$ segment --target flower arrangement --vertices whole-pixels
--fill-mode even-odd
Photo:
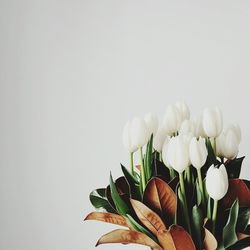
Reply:
[[[208,250],[221,249],[236,250],[250,246],[250,225],[248,224],[250,215],[250,181],[239,179],[243,157],[237,158],[241,136],[241,131],[238,125],[231,125],[223,130],[223,120],[221,111],[217,108],[206,108],[198,119],[190,119],[190,112],[188,106],[183,102],[179,102],[174,105],[168,105],[162,124],[160,126],[156,115],[149,113],[143,119],[138,117],[126,123],[123,132],[123,143],[129,153],[130,167],[120,166],[124,176],[114,180],[111,174],[109,184],[106,188],[99,188],[90,193],[90,201],[97,211],[89,214],[85,220],[96,220],[116,224],[123,227],[108,233],[98,240],[97,245],[108,243],[121,243],[125,244],[132,243],[145,245],[152,249],[175,250],[182,250],[204,249]],[[134,165],[134,155],[138,150],[140,158],[140,165]]]

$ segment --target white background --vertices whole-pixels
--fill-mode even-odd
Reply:
[[[49,0],[40,1],[36,0],[0,0],[0,187],[0,250],[67,250],[94,249],[95,242],[101,235],[116,227],[96,222],[83,222],[84,215],[93,210],[88,200],[88,195],[94,188],[107,186],[110,169],[116,178],[121,174],[119,163],[127,164],[128,158],[121,141],[121,131],[126,120],[136,115],[142,115],[149,111],[156,111],[160,117],[168,104],[180,100],[186,100],[194,114],[199,114],[204,107],[217,105],[223,110],[225,123],[237,122],[241,125],[243,137],[240,155],[250,155],[250,69],[250,4],[249,0],[225,1],[165,1],[73,0],[69,1]],[[246,157],[242,176],[250,178],[250,157]],[[112,249],[145,249],[144,247],[115,245]],[[98,247],[102,249],[111,249],[110,245]]]

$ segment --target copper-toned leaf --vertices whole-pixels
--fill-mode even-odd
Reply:
[[[230,180],[229,181],[229,186],[228,191],[224,198],[223,199],[223,204],[225,208],[230,208],[235,200],[238,198],[240,207],[246,207],[250,206],[250,191],[246,184],[245,184],[243,180],[237,179],[232,179]]]
[[[237,236],[238,240],[240,240],[250,237],[250,235],[242,233],[238,233]]]
[[[213,250],[217,249],[218,244],[216,239],[212,233],[207,229],[205,227],[205,233],[204,244],[205,250]]]
[[[144,226],[145,226],[155,235],[157,235],[157,231],[166,229],[164,223],[160,217],[154,212],[142,203],[141,202],[136,200],[130,199],[131,203],[132,206],[136,214]]]
[[[196,249],[193,241],[190,235],[180,226],[176,225],[172,225],[169,230],[167,230],[159,231],[157,236],[161,246],[163,247],[163,250],[194,250]]]
[[[117,214],[110,213],[98,212],[93,212],[89,214],[88,214],[85,220],[95,220],[105,222],[122,226],[129,227],[125,218],[124,217]]]
[[[138,171],[140,172],[141,170],[141,165],[137,165],[135,166]]]
[[[167,230],[162,230],[158,232],[157,237],[161,246],[163,249],[164,250],[176,250],[172,237],[169,231]]]
[[[143,203],[145,204],[154,211],[159,214],[161,218],[163,218],[165,223],[169,224],[171,222],[175,215],[177,204],[177,199],[175,194],[169,185],[164,181],[159,178],[155,177],[154,177],[148,183],[144,192]]]
[[[118,229],[113,231],[112,231],[102,236],[98,241],[96,245],[97,246],[101,244],[114,243],[119,243],[126,244],[131,243],[144,245],[152,248],[156,250],[160,250],[162,249],[159,245],[146,235],[142,233],[136,231],[128,230]]]

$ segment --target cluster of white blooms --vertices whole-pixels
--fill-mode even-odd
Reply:
[[[161,124],[159,124],[157,116],[152,113],[147,114],[144,118],[136,117],[126,123],[123,132],[123,141],[124,145],[131,154],[146,145],[153,134],[153,148],[162,155],[162,160],[167,167],[172,168],[178,172],[181,173],[191,165],[199,170],[205,164],[208,153],[206,144],[206,140],[210,140],[216,156],[223,160],[225,158],[230,160],[236,158],[239,150],[239,146],[241,139],[241,131],[239,125],[230,125],[223,131],[223,119],[222,114],[219,108],[205,108],[202,115],[194,119],[190,119],[190,111],[185,102],[178,102],[173,105],[168,105]],[[207,174],[207,182],[209,186],[208,191],[212,198],[219,199],[224,196],[228,185],[228,177],[225,181],[225,168],[222,164],[220,168],[211,166]],[[221,192],[212,184],[220,178]]]

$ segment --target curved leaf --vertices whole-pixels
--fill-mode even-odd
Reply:
[[[239,213],[237,221],[237,232],[244,232],[248,224],[248,222],[250,218],[250,208],[243,208],[242,210],[242,207],[239,211]]]
[[[202,212],[200,208],[196,205],[195,205],[192,210],[192,226],[193,230],[192,231],[195,243],[195,244],[197,247],[197,249],[201,249],[202,247],[202,236],[203,228],[202,224],[203,224]]]
[[[161,250],[162,248],[155,242],[147,236],[144,234],[139,232],[128,230],[118,229],[113,231],[112,231],[102,236],[98,241],[96,245],[97,246],[101,244],[114,243],[119,243],[126,244],[131,243],[143,245],[150,247],[157,250]]]
[[[84,220],[95,220],[104,222],[118,225],[122,226],[129,227],[125,218],[124,217],[117,214],[110,213],[96,212],[90,212],[92,213],[88,214]]]
[[[130,199],[132,207],[133,207],[136,214],[140,220],[143,225],[146,226],[155,236],[157,233],[157,231],[166,229],[164,223],[160,217],[154,212],[142,203],[141,202],[136,200]]]
[[[216,238],[214,236],[208,229],[204,228],[205,229],[205,233],[204,244],[205,250],[216,250],[218,245]]]
[[[229,161],[225,164],[229,179],[230,178],[239,178],[241,170],[242,163],[245,157],[246,156],[239,158],[238,158],[231,161]]]
[[[168,184],[159,178],[155,177],[150,180],[145,189],[143,199],[143,203],[145,204],[163,218],[166,224],[170,224],[172,221],[175,215],[177,204],[177,199],[175,194]]]
[[[250,205],[250,191],[246,184],[245,184],[243,180],[239,179],[233,179],[229,180],[229,186],[227,194],[225,196],[222,201],[225,208],[230,208],[236,199],[240,200],[239,201],[239,206],[242,207],[249,207]]]

